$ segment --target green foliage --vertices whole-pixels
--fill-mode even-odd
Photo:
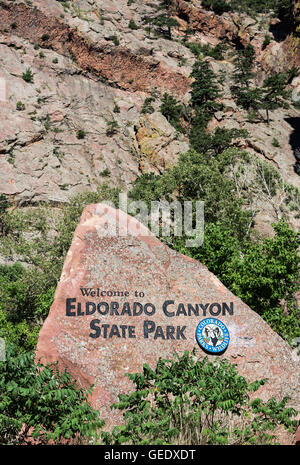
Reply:
[[[140,176],[136,181],[134,188],[129,195],[136,200],[144,200],[148,202],[165,198],[168,199],[173,198],[175,190],[177,199],[183,202],[185,200],[201,200],[205,202],[205,222],[220,222],[225,229],[235,224],[233,236],[244,239],[251,223],[251,215],[242,208],[243,203],[242,198],[238,198],[236,194],[234,182],[230,177],[226,176],[226,171],[231,169],[232,165],[238,157],[244,156],[236,150],[231,149],[221,154],[216,158],[209,157],[191,150],[186,153],[181,155],[177,164],[173,167],[167,170],[162,175],[158,176],[150,174]]]
[[[115,33],[112,37],[112,40],[115,46],[118,46],[120,43],[119,39]]]
[[[168,39],[172,40],[172,28],[176,27],[180,27],[178,21],[167,14],[162,14],[153,18],[149,17],[144,20],[145,24],[148,24],[150,28],[151,25],[155,27],[156,32],[165,35]],[[149,33],[150,35],[150,31],[149,29]]]
[[[271,327],[290,343],[293,338],[300,336],[299,317],[299,309],[295,305],[294,296],[298,289],[299,271],[299,259],[297,251],[299,244],[299,235],[288,227],[287,223],[282,220],[274,225],[275,236],[261,241],[251,239],[251,228],[253,224],[252,212],[244,206],[248,200],[249,192],[244,193],[236,186],[235,181],[229,174],[233,172],[238,162],[247,163],[246,156],[235,149],[231,149],[219,154],[216,158],[190,151],[180,156],[178,163],[159,176],[152,174],[143,175],[138,178],[130,195],[135,200],[145,200],[148,204],[152,201],[165,199],[170,201],[175,198],[181,202],[200,200],[204,201],[205,234],[203,246],[196,248],[185,248],[186,236],[168,238],[169,245],[180,252],[204,263],[234,294],[238,296],[269,323]],[[278,186],[278,173],[268,172],[268,164],[259,167],[261,176],[255,179],[255,189],[266,190],[268,195],[275,196]]]
[[[114,113],[120,113],[120,108],[116,103],[113,110]]]
[[[233,260],[228,267],[224,277],[224,282],[230,284],[231,289],[234,293],[242,298],[253,310],[262,315],[266,311],[272,308],[280,307],[281,301],[287,302],[291,300],[298,289],[299,267],[299,258],[297,251],[300,244],[300,234],[290,229],[286,222],[282,220],[273,225],[276,235],[272,238],[266,238],[260,243],[253,243],[246,246],[243,251],[243,256]]]
[[[221,97],[220,89],[215,75],[208,62],[203,60],[197,60],[194,64],[192,70],[191,76],[194,80],[191,85],[191,103],[192,107],[196,110],[196,112],[201,110],[201,112],[206,113],[211,117],[213,114],[221,108],[221,104],[217,103],[216,100]]]
[[[200,130],[200,126],[194,124],[191,131],[190,140],[192,146],[194,150],[201,153],[205,153],[207,155],[211,155],[215,156],[220,154],[226,150],[234,146],[233,140],[247,137],[249,135],[246,130],[234,129],[236,128],[230,129],[222,128],[218,127],[212,135],[208,133]]]
[[[261,108],[266,110],[267,114],[267,120],[269,123],[269,111],[278,109],[279,108],[289,108],[288,101],[290,97],[290,91],[287,90],[286,87],[288,83],[288,79],[289,75],[284,73],[276,73],[266,78],[264,82],[262,87]]]
[[[86,205],[107,200],[116,201],[118,191],[104,185],[95,192],[87,192],[73,197],[69,203],[63,207],[62,211],[58,218],[51,217],[49,208],[38,208],[24,213],[17,209],[4,215],[4,223],[7,231],[0,244],[1,255],[10,260],[16,255],[21,256],[28,266],[25,267],[17,263],[13,265],[0,265],[0,307],[5,313],[7,320],[15,324],[25,321],[29,324],[30,329],[39,324],[47,316],[53,300],[54,291],[60,276],[63,263],[81,214]],[[30,240],[24,235],[27,231],[34,237]],[[56,234],[53,238],[53,225],[55,225]]]
[[[176,130],[180,132],[184,132],[184,129],[182,127],[180,119],[181,119],[183,110],[182,105],[178,103],[176,99],[171,95],[164,93],[163,97],[162,98],[162,103],[160,107],[160,110],[164,117],[165,116],[168,121]]]
[[[2,194],[0,194],[0,237],[4,235],[6,231],[5,219],[5,215],[9,207],[9,201],[6,195]]]
[[[23,266],[17,263],[12,265],[0,265],[0,300],[2,308],[4,309],[8,317],[9,321],[15,322],[19,322],[28,317],[32,309],[30,303],[32,301],[29,295],[32,297],[32,289],[30,280],[24,279],[25,275],[28,273]]]
[[[280,144],[278,140],[279,139],[274,138],[273,137],[272,144],[273,146],[278,148],[282,146]]]
[[[266,33],[262,47],[263,51],[271,42],[271,37],[267,34]]]
[[[77,138],[80,139],[84,139],[86,135],[86,133],[83,129],[79,129],[77,132]]]
[[[218,44],[214,47],[212,47],[208,44],[202,45],[196,42],[190,42],[186,44],[187,46],[197,58],[202,58],[206,56],[210,56],[216,60],[223,60],[224,58],[224,53],[226,49],[226,45],[221,43]]]
[[[257,87],[253,87],[252,83],[255,76],[253,70],[255,58],[255,51],[252,45],[248,44],[245,48],[238,52],[234,61],[235,67],[232,77],[234,83],[231,88],[232,93],[235,98],[238,105],[239,105],[248,111],[258,110],[260,106],[261,91]]]
[[[20,111],[24,111],[25,109],[25,104],[24,104],[20,101],[18,101],[16,105],[16,110]]]
[[[201,5],[202,3],[202,7],[206,8],[206,9],[214,11],[217,15],[222,15],[223,13],[231,11],[231,8],[230,3],[225,0],[202,0]]]
[[[144,114],[150,113],[150,114],[154,112],[155,110],[152,104],[155,100],[155,98],[153,97],[146,97],[144,102],[143,105],[141,112]]]
[[[106,133],[107,136],[111,137],[116,134],[117,134],[119,127],[119,125],[117,121],[116,120],[112,120],[112,121],[107,122],[107,126]]]
[[[25,72],[22,75],[24,81],[28,83],[33,83],[33,74],[31,69],[29,68],[27,68]]]
[[[290,91],[286,89],[292,79],[298,72],[298,68],[292,68],[285,73],[275,73],[266,77],[261,87],[257,87],[254,83],[256,75],[253,70],[255,59],[255,51],[252,45],[250,44],[245,48],[238,52],[235,61],[235,68],[232,76],[234,83],[231,89],[233,95],[236,99],[237,104],[249,112],[256,112],[261,109],[265,109],[267,114],[267,121],[269,124],[269,111],[275,110],[279,108],[289,108],[288,100],[290,99]],[[264,41],[265,46],[270,42]]]
[[[13,323],[7,319],[7,314],[2,310],[0,305],[0,337],[4,339],[6,346],[10,344],[15,344],[16,351],[19,353],[24,353],[29,352],[35,350],[36,344],[37,344],[38,334],[40,330],[40,326],[37,325],[33,326],[29,324],[26,320],[21,321],[17,323]]]
[[[234,11],[253,15],[259,13],[265,13],[274,12],[275,16],[283,20],[288,20],[288,18],[291,13],[291,0],[202,0],[202,7],[213,11],[217,14],[220,15],[225,12]]]
[[[104,169],[104,170],[100,172],[100,175],[103,177],[109,177],[111,174],[110,170],[108,168]]]
[[[6,195],[4,194],[0,194],[0,216],[5,214],[6,213],[8,209],[10,204],[8,199]]]
[[[135,22],[133,19],[130,19],[128,27],[133,30],[138,30],[139,28],[139,27]]]
[[[54,444],[63,441],[80,440],[95,436],[97,429],[103,427],[103,422],[99,417],[99,413],[90,406],[87,399],[91,389],[86,390],[76,387],[75,382],[67,372],[60,372],[57,365],[44,365],[39,363],[35,366],[33,353],[19,354],[13,345],[8,345],[6,352],[6,361],[0,363],[0,444],[26,444],[30,435],[32,439],[44,444],[52,440]]]
[[[128,374],[129,379],[135,384],[135,390],[128,394],[119,394],[119,402],[115,403],[112,407],[123,411],[124,424],[115,428],[111,433],[102,433],[104,442],[111,445],[128,443],[133,445],[158,444],[260,444],[273,443],[276,439],[274,432],[275,426],[282,425],[290,430],[295,430],[297,422],[292,419],[298,413],[290,408],[286,408],[287,398],[277,403],[273,398],[264,403],[259,397],[250,402],[249,394],[265,384],[267,380],[259,380],[249,384],[244,377],[238,375],[235,365],[231,364],[226,360],[216,360],[210,363],[207,358],[199,361],[194,353],[185,352],[181,357],[177,355],[173,360],[159,359],[154,370],[148,365],[144,364],[142,373]]]

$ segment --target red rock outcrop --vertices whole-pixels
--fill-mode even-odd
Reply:
[[[0,33],[4,32],[9,24],[14,24],[13,34],[35,43],[42,43],[44,47],[49,48],[61,54],[72,58],[83,71],[94,74],[109,84],[132,92],[141,91],[147,92],[156,87],[166,90],[170,90],[179,95],[183,95],[188,91],[190,80],[181,73],[171,71],[163,67],[159,61],[135,55],[128,50],[121,47],[115,47],[107,46],[99,47],[58,18],[47,15],[38,8],[28,6],[22,3],[15,5],[0,1]]]

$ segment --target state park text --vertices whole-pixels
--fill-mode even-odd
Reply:
[[[76,298],[66,298],[66,317],[80,317],[94,315],[98,317],[90,321],[90,327],[91,331],[89,337],[95,339],[100,337],[104,339],[119,338],[125,338],[134,339],[137,337],[135,325],[121,324],[110,324],[99,317],[123,317],[137,317],[144,316],[143,327],[141,336],[147,339],[160,339],[173,340],[186,339],[185,331],[187,326],[181,326],[167,325],[163,326],[157,325],[154,320],[157,312],[162,312],[166,317],[170,318],[180,316],[193,317],[191,316],[205,317],[210,316],[214,317],[227,314],[234,315],[234,306],[233,302],[228,303],[224,302],[220,303],[215,302],[211,303],[177,303],[173,300],[165,300],[158,309],[153,303],[127,302],[122,303],[115,301],[101,301],[97,302],[89,301],[82,302]]]

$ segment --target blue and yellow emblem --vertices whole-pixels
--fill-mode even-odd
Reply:
[[[225,351],[229,345],[230,337],[229,332],[225,324],[219,320],[215,318],[206,318],[199,323],[196,330],[196,337],[197,341],[203,350],[210,353],[215,354],[221,353]]]

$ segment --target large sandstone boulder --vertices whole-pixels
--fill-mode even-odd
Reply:
[[[257,393],[265,400],[274,395],[277,399],[290,395],[290,406],[299,407],[299,360],[286,343],[254,312],[238,298],[233,295],[204,265],[167,247],[144,226],[131,216],[104,204],[86,206],[74,235],[73,242],[67,255],[52,307],[40,333],[37,349],[37,359],[41,358],[43,362],[59,362],[60,366],[69,370],[81,386],[96,385],[91,400],[109,425],[117,424],[120,419],[119,411],[110,411],[110,405],[117,400],[118,394],[128,391],[132,386],[125,374],[142,370],[143,362],[155,367],[158,357],[171,357],[175,352],[179,353],[196,348],[198,357],[224,357],[237,364],[239,372],[249,380],[268,378],[269,382]],[[196,336],[198,324],[207,318],[216,319],[228,328],[230,341],[226,350],[218,352],[221,346],[218,341],[216,353],[209,356],[199,345]],[[116,237],[111,234],[116,223],[120,229]]]

